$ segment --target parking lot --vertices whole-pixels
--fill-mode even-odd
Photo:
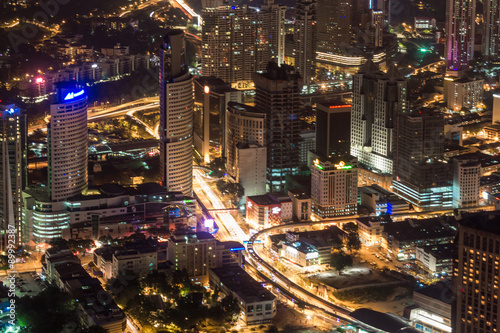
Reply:
[[[45,283],[42,279],[38,273],[30,272],[25,272],[17,275],[15,285],[16,283],[16,291],[15,289],[16,296],[20,297],[28,295],[33,296],[41,292],[45,287]],[[2,276],[1,280],[4,285],[8,285],[7,278],[6,276]]]

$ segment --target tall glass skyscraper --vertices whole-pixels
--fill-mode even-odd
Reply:
[[[22,192],[26,185],[27,181],[27,152],[26,129],[26,116],[21,108],[15,104],[9,103],[0,104],[0,252],[4,253],[7,248],[7,237],[9,228],[15,231],[15,245],[22,245]]]

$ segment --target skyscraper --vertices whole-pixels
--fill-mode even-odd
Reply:
[[[265,137],[266,115],[263,111],[241,103],[229,102],[227,111],[226,132],[226,168],[229,176],[234,179],[238,179],[237,156],[237,149],[238,145],[243,144],[257,145],[261,147],[265,146]]]
[[[455,254],[453,273],[453,288],[456,299],[452,312],[452,332],[457,333],[466,333],[470,332],[485,333],[498,332],[500,324],[498,320],[500,313],[500,283],[498,279],[500,270],[500,211],[466,215],[459,223]]]
[[[320,52],[328,54],[343,54],[346,49],[350,47],[353,37],[353,32],[352,28],[353,22],[353,5],[352,0],[317,0],[317,7],[318,9],[316,14],[317,20],[317,52]]]
[[[447,0],[446,19],[446,34],[445,57],[447,70],[453,71],[468,70],[470,62],[473,58],[474,52],[475,21],[476,15],[476,0]]]
[[[230,6],[226,5],[203,9],[202,14],[204,22],[202,33],[202,76],[214,76],[232,84],[245,81],[251,81],[253,73],[257,71],[263,71],[270,60],[284,61],[284,42],[285,38],[284,23],[285,6],[274,4],[272,0],[268,0],[260,9],[251,9],[247,5],[237,6]]]
[[[483,48],[483,56],[487,59],[494,59],[498,58],[498,54],[500,51],[500,4],[499,0],[488,0],[483,2],[484,10],[484,21]]]
[[[311,84],[311,79],[314,75],[315,71],[316,41],[316,28],[315,15],[317,0],[297,0],[296,5],[296,12],[294,36],[295,42],[295,68],[303,77],[304,83],[307,87]]]
[[[26,116],[21,108],[14,104],[6,103],[0,105],[0,252],[6,252],[8,243],[7,238],[9,226],[14,227],[15,233],[14,243],[17,247],[22,244],[22,192],[26,185],[27,181],[27,157],[26,124]]]
[[[193,139],[193,86],[192,77],[185,62],[185,45],[184,32],[180,30],[169,30],[165,36],[160,51],[160,74],[159,78],[160,92],[160,158],[161,180],[164,187],[170,191],[180,191],[189,197],[192,193],[192,181],[193,155],[192,151]]]
[[[452,169],[450,164],[444,162],[444,120],[441,114],[429,109],[420,109],[406,114],[401,114],[397,116],[395,149],[394,154],[394,165],[393,182],[394,192],[421,210],[428,210],[440,207],[452,208]]]
[[[87,94],[83,88],[71,83],[62,83],[57,86],[56,102],[50,106],[50,113],[51,117],[48,126],[48,185],[50,196],[52,201],[61,201],[79,195],[88,185],[88,138],[87,115]]]
[[[358,158],[359,163],[383,173],[389,174],[393,172],[393,154],[395,147],[395,127],[398,114],[407,112],[408,104],[406,97],[406,81],[394,67],[390,67],[388,73],[383,73],[369,60],[353,78],[353,98],[351,116],[351,155]]]
[[[264,74],[254,73],[254,80],[256,89],[255,102],[255,107],[266,113],[266,133],[268,190],[273,192],[284,191],[285,183],[285,176],[297,173],[299,164],[299,148],[298,144],[300,131],[299,121],[299,115],[302,110],[302,100],[300,95],[302,88],[302,79],[292,66],[284,65],[280,66],[270,61]]]
[[[357,160],[351,156],[319,157],[312,162],[311,169],[311,190],[312,212],[322,218],[329,218],[346,215],[352,215],[357,213],[358,188],[357,165]]]
[[[328,101],[317,103],[316,114],[316,144],[315,153],[321,156],[337,155],[342,156],[350,153],[350,139],[351,105],[349,105],[339,101]]]

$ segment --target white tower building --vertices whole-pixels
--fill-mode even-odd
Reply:
[[[61,201],[75,196],[81,193],[88,185],[88,139],[87,116],[87,96],[84,89],[73,84],[67,83],[63,83],[57,86],[57,93],[56,102],[50,106],[50,112],[51,118],[48,127],[48,185],[50,196],[52,201]]]
[[[160,50],[160,75],[159,79],[160,89],[160,163],[162,184],[170,191],[180,191],[189,197],[192,193],[192,185],[193,155],[192,151],[193,139],[193,86],[192,77],[185,62],[185,45],[184,32],[180,30],[170,30],[164,38],[163,44]]]

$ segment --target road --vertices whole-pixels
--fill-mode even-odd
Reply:
[[[222,209],[227,208],[215,193],[212,188],[208,185],[206,180],[203,176],[203,171],[199,169],[194,169],[193,172],[194,177],[197,186],[194,187],[194,190],[207,209]],[[238,241],[242,243],[250,238],[241,228],[237,222],[231,214],[226,212],[214,212],[212,213],[219,228],[225,228],[229,234],[228,240]],[[202,201],[204,197],[206,200]]]
[[[88,110],[88,119],[89,121],[102,119],[107,118],[116,117],[120,117],[132,112],[142,111],[157,108],[159,108],[159,97],[148,97],[119,105],[117,106],[107,108],[95,107],[97,108],[89,107]],[[46,130],[47,124],[44,124],[29,126],[28,131],[30,134],[36,130]]]

